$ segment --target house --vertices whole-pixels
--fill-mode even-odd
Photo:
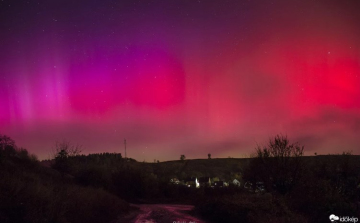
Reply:
[[[224,187],[225,185],[224,186],[224,181],[215,181],[214,183],[214,187]]]
[[[244,185],[244,188],[247,189],[247,190],[252,192],[253,190],[253,184],[251,182],[247,181]]]
[[[240,181],[236,179],[235,178],[232,182],[233,185],[240,187],[241,185]]]
[[[189,178],[188,178],[184,180],[184,184],[188,187],[192,187],[199,188],[200,186],[200,185],[197,178],[195,177],[191,177]]]
[[[199,186],[202,187],[207,187],[211,186],[211,181],[210,177],[200,177],[199,180]]]
[[[176,178],[172,178],[170,181],[170,183],[175,184],[180,184],[180,181]]]
[[[265,192],[265,187],[264,182],[256,182],[256,188],[255,192],[257,193],[261,193]]]

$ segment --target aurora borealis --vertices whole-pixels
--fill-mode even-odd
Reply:
[[[62,1],[58,0],[18,1],[2,0],[0,6],[0,133],[11,136],[16,142],[41,158],[47,158],[55,142],[64,139],[84,146],[84,153],[105,152],[123,152],[123,139],[127,139],[129,156],[140,161],[166,160],[179,159],[181,153],[188,158],[207,158],[208,152],[214,157],[241,157],[252,152],[257,143],[262,144],[271,137],[279,133],[288,135],[289,139],[305,146],[306,155],[336,153],[352,150],[354,154],[360,154],[360,12],[360,1],[355,0],[285,1],[212,1],[166,1],[94,0]]]

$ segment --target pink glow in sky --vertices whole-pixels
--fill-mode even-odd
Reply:
[[[177,1],[63,1],[5,1],[0,2],[0,133],[11,137],[21,146],[38,155],[40,159],[48,158],[56,141],[66,139],[84,146],[84,153],[107,152],[124,152],[123,139],[128,139],[128,156],[141,161],[166,160],[178,159],[182,153],[188,158],[207,158],[208,152],[214,157],[243,157],[253,152],[256,145],[265,143],[270,138],[280,133],[288,136],[290,140],[305,145],[306,155],[318,154],[339,153],[352,150],[354,154],[360,154],[360,56],[359,1],[262,1],[255,3],[247,1]]]

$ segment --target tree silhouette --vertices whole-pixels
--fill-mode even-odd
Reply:
[[[186,159],[185,155],[181,155],[180,158],[180,160],[184,161]]]
[[[16,151],[17,147],[16,149],[15,141],[9,137],[5,135],[1,135],[0,133],[0,161],[1,161],[3,157],[10,157],[15,156],[17,152]]]
[[[15,141],[13,140],[9,137],[5,135],[1,135],[0,133],[0,147],[3,151],[4,149],[5,151],[6,147],[15,147]]]
[[[77,144],[76,145],[71,143],[70,141],[64,140],[60,142],[57,141],[55,144],[55,152],[56,152],[55,156],[58,155],[63,149],[66,152],[67,156],[75,156],[80,155],[80,154],[82,151],[82,146]]]
[[[250,168],[245,177],[252,181],[260,181],[264,182],[268,190],[275,190],[283,194],[284,194],[291,190],[293,186],[297,184],[302,173],[301,157],[303,154],[304,147],[294,143],[290,144],[287,136],[277,135],[274,139],[270,139],[268,144],[262,148],[259,145],[256,149],[256,154],[250,164]]]
[[[74,145],[69,142],[69,141],[64,140],[61,142],[56,142],[55,147],[55,151],[56,151],[54,159],[55,159],[55,163],[53,164],[53,168],[56,169],[64,176],[64,174],[69,172],[70,169],[69,158],[75,156],[80,155],[81,151],[81,146],[79,145]]]
[[[211,159],[211,154],[209,152],[208,157],[208,159]]]

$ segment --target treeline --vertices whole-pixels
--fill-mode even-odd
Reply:
[[[61,155],[63,148],[57,148],[58,153],[51,166],[64,174],[72,176],[77,183],[83,186],[91,186],[97,188],[101,188],[114,194],[130,202],[145,202],[154,203],[158,202],[177,203],[196,203],[196,200],[203,199],[201,195],[214,192],[202,189],[193,190],[181,185],[175,185],[170,183],[170,179],[175,178],[182,180],[191,177],[212,176],[216,177],[226,175],[229,179],[236,179],[231,177],[239,177],[240,168],[236,160],[189,160],[174,162],[151,163],[137,162],[130,158],[124,158],[118,153],[106,153],[83,155],[72,155],[68,152],[65,158]],[[239,190],[239,188],[230,188],[229,192]],[[216,163],[222,163],[223,167],[217,167]],[[218,193],[224,194],[225,190]],[[67,145],[65,148],[72,147]]]
[[[169,184],[170,177],[160,175],[159,172],[151,168],[146,168],[146,164],[137,162],[133,159],[129,158],[124,158],[118,153],[98,153],[100,154],[78,155],[69,155],[59,158],[64,155],[57,155],[52,163],[52,167],[65,175],[72,176],[79,185],[86,186],[90,186],[96,188],[101,188],[126,200],[132,202],[170,202],[181,202],[187,199],[185,195],[184,188],[174,186]],[[58,154],[62,151],[60,149]]]
[[[127,203],[116,196],[102,189],[90,187],[83,187],[76,184],[73,178],[68,176],[63,176],[57,171],[42,166],[35,156],[29,154],[26,149],[16,147],[15,142],[10,138],[0,134],[0,222],[14,222],[18,223],[25,222],[102,222],[110,222],[116,220],[119,215],[128,211],[129,207]]]

